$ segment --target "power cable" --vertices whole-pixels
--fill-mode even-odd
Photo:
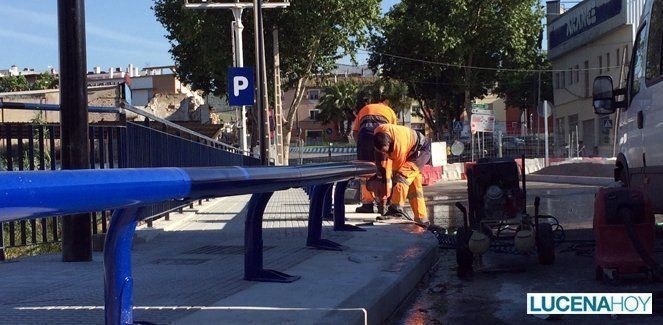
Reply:
[[[376,54],[395,58],[399,59],[428,64],[457,68],[492,71],[505,72],[568,72],[568,69],[526,69],[504,68],[482,67],[440,62],[420,59],[398,55],[363,49],[359,49],[360,52],[371,54]],[[581,68],[575,70],[577,71],[590,71],[608,69],[620,69],[621,65],[619,66],[593,68]]]

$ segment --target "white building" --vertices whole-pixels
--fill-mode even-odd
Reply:
[[[592,110],[592,86],[594,78],[600,75],[611,75],[617,88],[625,80],[632,47],[645,0],[585,0],[565,12],[558,1],[547,1],[548,33],[548,58],[552,61],[553,73],[555,138],[558,148],[575,142],[577,137],[584,155],[612,156],[614,133],[614,116],[597,117]]]

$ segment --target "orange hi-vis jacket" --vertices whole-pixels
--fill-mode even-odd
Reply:
[[[371,104],[367,105],[360,110],[354,122],[353,131],[358,133],[361,127],[362,120],[368,116],[374,116],[384,118],[384,123],[393,124],[398,124],[398,118],[394,112],[389,106],[379,103],[375,104]]]
[[[385,133],[393,140],[393,150],[387,154],[387,161],[377,162],[384,169],[387,186],[387,196],[390,195],[393,184],[392,179],[393,171],[398,170],[405,164],[411,151],[415,146],[417,141],[415,131],[407,127],[403,126],[388,124],[379,125],[375,130],[374,134]]]

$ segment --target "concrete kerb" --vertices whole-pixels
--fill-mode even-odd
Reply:
[[[416,263],[404,266],[408,269],[397,273],[398,279],[392,280],[387,279],[387,276],[378,276],[363,288],[340,304],[338,308],[343,308],[353,306],[364,305],[366,310],[367,319],[354,313],[352,319],[348,317],[348,314],[341,315],[336,311],[328,313],[324,318],[330,320],[330,323],[361,324],[382,324],[398,311],[401,304],[403,304],[437,262],[439,258],[439,249],[435,246],[417,245],[411,249],[420,253],[413,259]],[[382,291],[368,296],[366,292],[375,291],[376,287]],[[391,284],[387,287],[383,287],[385,282]],[[366,298],[372,298],[369,302]]]
[[[605,187],[606,186],[611,186],[615,184],[614,179],[607,177],[591,177],[571,176],[549,175],[528,175],[528,181],[551,183],[580,185],[597,186]]]

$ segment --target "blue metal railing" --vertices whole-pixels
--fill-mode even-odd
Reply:
[[[258,165],[260,160],[250,156],[242,155],[240,150],[186,129],[170,122],[152,117],[151,126],[125,121],[91,124],[89,128],[90,169],[173,167],[247,166]],[[55,170],[60,168],[60,126],[55,124],[0,123],[0,170]],[[0,222],[0,261],[5,259],[4,249],[9,248],[44,244],[59,241],[61,236],[57,217],[44,218],[5,223]],[[169,212],[182,208],[191,202],[179,202],[169,201],[154,204],[144,210],[152,217],[145,220],[149,226],[153,220],[164,216],[167,218]],[[59,111],[59,105],[6,102],[0,101],[0,109],[52,111]],[[111,211],[102,211],[91,212],[94,234],[106,232]],[[119,108],[90,106],[89,111],[95,113],[121,113]],[[126,106],[127,109],[140,110]]]
[[[372,175],[376,171],[373,163],[353,162],[291,167],[247,167],[171,168],[21,172],[0,172],[0,222],[103,210],[114,210],[106,239],[104,252],[105,286],[105,324],[133,324],[133,280],[131,272],[131,244],[137,223],[147,216],[145,208],[155,203],[171,201],[187,201],[234,195],[253,194],[249,202],[245,224],[245,264],[244,279],[252,281],[281,282],[292,282],[300,277],[263,268],[262,247],[262,217],[268,202],[274,192],[291,188],[310,187],[310,201],[307,246],[328,250],[341,250],[341,245],[321,238],[323,216],[329,215],[334,201],[334,229],[338,231],[361,231],[361,229],[345,224],[344,193],[349,180],[356,177]],[[332,190],[335,184],[336,188],[332,199]]]

